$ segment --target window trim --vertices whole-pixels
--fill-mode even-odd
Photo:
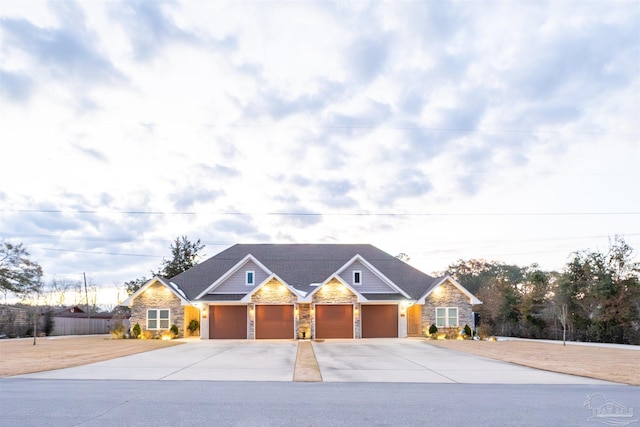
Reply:
[[[441,328],[448,328],[459,327],[459,308],[451,306],[449,307],[435,307],[435,323],[436,327]],[[438,310],[444,310],[444,322],[443,326],[439,324],[439,320],[443,318],[438,316]],[[455,317],[449,315],[451,309],[455,310]],[[451,322],[452,319],[455,319],[455,322]]]
[[[147,315],[146,322],[147,330],[167,330],[170,328],[171,310],[168,308],[154,308],[152,309],[147,309]],[[155,319],[150,319],[149,313],[155,311],[156,315]],[[149,324],[150,320],[156,321],[156,327],[152,328]],[[166,319],[160,317],[161,312],[167,311],[167,315]],[[161,321],[166,320],[166,327],[162,327]]]
[[[362,270],[354,270],[352,276],[352,282],[354,286],[358,286],[362,285]],[[356,280],[356,275],[358,276],[358,280]]]
[[[245,273],[245,285],[248,286],[254,286],[255,284],[256,278],[255,271],[253,270],[247,270]],[[251,281],[250,283],[249,279],[251,275]]]

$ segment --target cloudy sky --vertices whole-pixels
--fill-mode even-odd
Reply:
[[[431,274],[460,259],[485,258],[526,265],[536,262],[546,269],[560,269],[575,249],[607,249],[609,236],[620,235],[640,250],[640,10],[637,1],[331,1],[172,1],[93,1],[89,2],[1,0],[0,5],[0,137],[2,144],[0,175],[0,239],[24,243],[49,277],[81,278],[82,271],[96,283],[111,286],[146,275],[168,257],[170,241],[181,234],[205,243],[208,257],[235,243],[371,243],[392,254],[407,252],[411,264]]]

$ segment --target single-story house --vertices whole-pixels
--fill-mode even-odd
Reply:
[[[139,324],[143,330],[158,331],[168,330],[175,323],[182,336],[189,336],[188,326],[191,320],[199,320],[201,339],[229,339],[360,338],[425,336],[433,323],[439,328],[463,328],[466,324],[473,326],[472,306],[482,302],[450,276],[434,278],[374,246],[365,244],[237,244],[172,278],[154,277],[121,304],[131,308],[130,325]]]

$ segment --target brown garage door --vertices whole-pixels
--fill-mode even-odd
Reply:
[[[379,338],[398,337],[398,305],[361,305],[362,317],[362,338]]]
[[[247,306],[210,306],[209,311],[209,339],[247,339]]]
[[[256,329],[255,333],[257,339],[294,339],[294,305],[256,305]]]
[[[324,339],[325,338],[353,338],[353,305],[315,305],[315,324],[316,338]]]

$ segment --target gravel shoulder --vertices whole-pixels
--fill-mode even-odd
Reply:
[[[56,337],[38,338],[33,346],[33,338],[25,339],[8,339],[0,340],[0,377],[11,376],[78,366],[157,349],[182,344],[178,341],[119,339],[111,339],[109,335],[96,335],[90,336]]]
[[[640,385],[640,352],[629,349],[622,349],[568,344],[564,346],[553,343],[546,343],[527,341],[514,341],[428,340],[429,344],[447,349],[469,353],[481,356],[544,370],[575,375],[633,385]]]

